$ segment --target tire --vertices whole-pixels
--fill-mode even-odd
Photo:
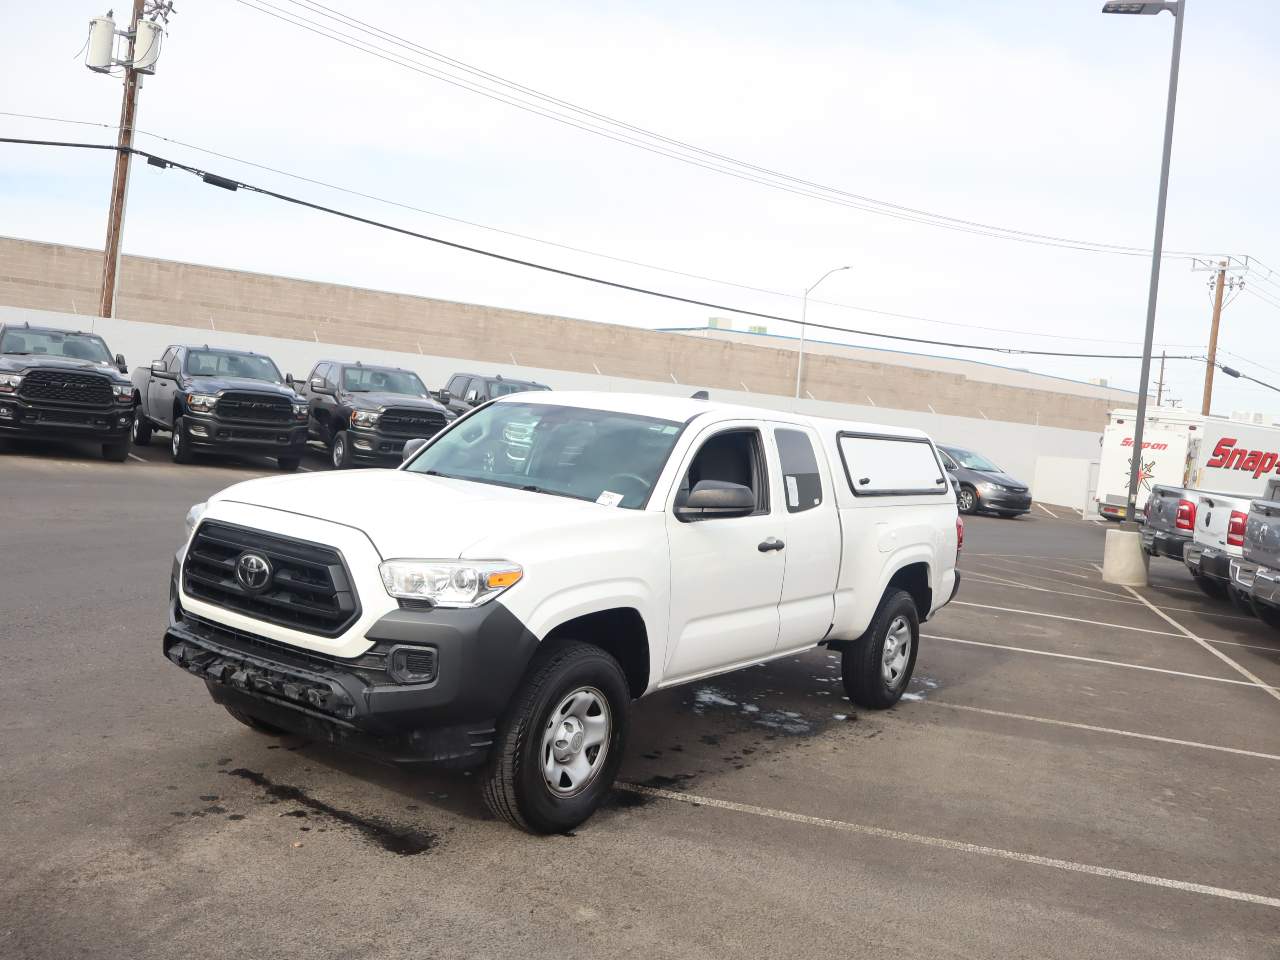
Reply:
[[[283,472],[292,472],[297,470],[302,460],[297,457],[278,457],[277,460],[278,469]]]
[[[171,441],[171,454],[174,462],[180,464],[189,464],[192,460],[192,456],[190,440],[183,427],[183,417],[176,417],[173,423]]]
[[[1227,599],[1227,589],[1226,585],[1217,580],[1192,571],[1192,578],[1200,589],[1209,597],[1218,600],[1222,600]]]
[[[112,443],[104,443],[102,446],[102,455],[105,460],[112,462],[123,462],[127,459],[130,449],[130,444],[127,439],[123,441]]]
[[[288,732],[243,712],[224,704],[226,711],[236,720],[257,732],[273,736],[287,736]]]
[[[334,469],[342,470],[350,468],[353,462],[353,458],[348,431],[340,431],[334,436],[331,446],[331,463]]]
[[[957,496],[957,500],[959,511],[963,514],[971,514],[976,513],[979,503],[978,496],[975,489],[968,485],[962,485],[960,491]]]
[[[630,690],[619,662],[600,648],[579,642],[571,642],[535,658],[500,725],[481,790],[489,811],[512,825],[532,833],[564,833],[588,819],[609,794],[621,760],[629,724]],[[602,738],[595,744],[588,743],[593,733]]]
[[[1280,608],[1275,607],[1255,600],[1251,600],[1251,606],[1253,611],[1257,618],[1269,627],[1276,629],[1280,629]]]
[[[904,589],[888,588],[870,625],[862,636],[844,648],[842,656],[842,679],[847,696],[856,705],[872,709],[886,709],[896,704],[907,688],[916,660],[919,643],[919,615],[913,598]],[[890,662],[886,664],[886,653],[890,643],[895,650]],[[909,646],[904,656],[900,651],[904,639]]]
[[[135,414],[134,424],[131,429],[131,433],[132,443],[137,446],[149,446],[152,436],[152,426],[150,420],[139,412]]]

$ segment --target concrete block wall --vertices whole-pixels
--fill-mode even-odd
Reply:
[[[466,358],[466,366],[503,364],[672,384],[690,385],[787,398],[794,393],[796,353],[769,346],[701,338],[561,317],[127,255],[122,261],[116,315],[122,319],[195,328],[215,334],[254,334],[298,341]],[[1054,389],[1050,379],[1040,388],[994,383],[959,373],[813,353],[806,355],[804,392],[817,400],[878,408],[984,417],[991,420],[1097,431],[1106,423],[1108,401]],[[101,256],[99,251],[0,237],[0,305],[92,315],[96,313]]]

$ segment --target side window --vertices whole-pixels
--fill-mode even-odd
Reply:
[[[161,361],[163,363],[166,370],[171,370],[172,359],[176,348],[171,346],[172,347],[167,348],[162,356]]]
[[[693,459],[677,493],[676,504],[680,505],[699,482],[705,480],[729,482],[748,487],[756,496],[756,509],[753,515],[767,514],[770,510],[768,477],[760,434],[755,430],[730,430],[715,435],[704,442]]]
[[[448,383],[446,388],[452,397],[461,397],[465,391],[467,379],[465,376],[454,376]]]
[[[168,362],[167,369],[171,372],[177,374],[181,372],[181,367],[183,359],[183,351],[179,348],[171,348],[172,352]]]
[[[328,365],[324,363],[317,363],[307,378],[307,387],[310,388],[312,379],[323,379],[325,369]]]
[[[822,503],[822,486],[816,456],[809,437],[804,431],[780,428],[775,430],[775,438],[779,450],[786,505],[789,512],[798,513],[817,507]]]
[[[939,453],[942,459],[944,466],[947,470],[954,471],[958,469],[958,466],[951,456],[944,450],[939,449]]]
[[[331,363],[326,366],[325,373],[325,380],[328,388],[335,390],[340,386],[340,381],[342,374],[342,367],[338,364]]]
[[[886,436],[843,432],[838,435],[838,444],[850,490],[857,496],[884,496],[941,495],[950,492],[944,473],[930,443],[924,438]]]
[[[477,378],[472,378],[469,383],[465,395],[466,402],[479,402],[483,397],[483,381]]]

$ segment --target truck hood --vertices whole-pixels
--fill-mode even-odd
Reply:
[[[101,374],[118,383],[128,382],[117,370],[112,363],[62,357],[50,356],[46,354],[21,355],[6,354],[0,356],[0,372],[19,372],[32,369],[49,369],[90,372]]]
[[[444,414],[448,413],[447,409],[435,400],[414,395],[377,392],[343,392],[342,399],[353,408],[380,412],[391,407],[437,412]]]
[[[240,390],[297,399],[297,394],[285,385],[250,378],[198,376],[194,377],[184,377],[183,383],[190,392],[201,394],[215,394],[224,390]]]
[[[526,538],[545,530],[547,534],[585,520],[600,520],[599,511],[620,515],[634,512],[583,501],[486,484],[436,477],[396,470],[363,470],[262,478],[230,486],[210,499],[211,516],[220,502],[240,503],[311,517],[353,528],[365,534],[384,559],[403,558],[449,559],[467,555],[468,549],[492,538],[496,546],[507,532]]]

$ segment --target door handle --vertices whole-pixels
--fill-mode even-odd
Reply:
[[[774,537],[770,537],[758,544],[758,550],[762,553],[766,553],[772,551],[782,551],[785,547],[785,543],[781,540]]]

